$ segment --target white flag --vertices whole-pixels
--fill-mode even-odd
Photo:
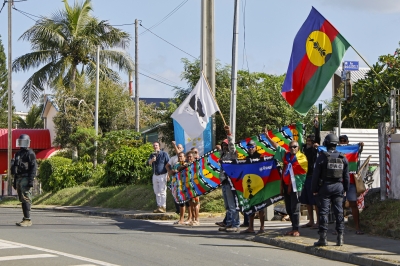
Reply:
[[[219,109],[211,94],[210,90],[203,74],[202,74],[197,84],[188,96],[170,117],[174,119],[181,125],[187,135],[193,138],[195,138],[201,134],[206,127],[210,117],[216,112],[220,110]]]

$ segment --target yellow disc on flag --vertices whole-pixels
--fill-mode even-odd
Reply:
[[[252,199],[251,198],[264,187],[264,183],[261,177],[255,174],[248,174],[243,177],[242,185],[243,187],[243,197]]]
[[[203,176],[208,179],[211,179],[213,177],[213,173],[212,173],[206,169],[203,169],[202,172],[203,172]]]
[[[332,46],[331,42],[329,38],[324,32],[318,31],[313,31],[308,37],[306,41],[306,49],[307,55],[312,64],[319,67],[324,65],[330,58],[332,54]]]

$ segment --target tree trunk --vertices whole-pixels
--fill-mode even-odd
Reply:
[[[76,78],[76,65],[73,65],[71,69],[71,75],[70,86],[72,91],[75,91],[76,86],[75,82]]]

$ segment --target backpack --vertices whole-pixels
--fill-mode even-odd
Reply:
[[[327,179],[339,179],[343,177],[344,161],[345,156],[341,153],[337,152],[332,153],[324,152],[324,153],[328,160],[326,168],[326,175],[325,175]]]

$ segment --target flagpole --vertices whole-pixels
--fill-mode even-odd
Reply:
[[[358,55],[370,68],[377,76],[379,79],[388,90],[390,91],[390,89],[381,78],[379,74],[374,70],[362,56],[354,47],[350,45],[350,46]]]
[[[230,108],[230,124],[231,132],[235,138],[236,134],[236,109],[237,87],[237,54],[238,50],[239,20],[239,0],[235,0],[234,14],[233,27],[232,52],[231,78],[231,96],[230,101],[231,99]]]
[[[201,73],[207,84],[207,86],[210,91],[213,98],[215,102],[218,107],[219,112],[223,121],[224,125],[227,125],[223,115],[221,111],[220,112],[220,108],[217,101],[216,100],[216,99],[211,90],[210,84],[208,82],[207,77],[206,79],[203,71],[201,71]]]

